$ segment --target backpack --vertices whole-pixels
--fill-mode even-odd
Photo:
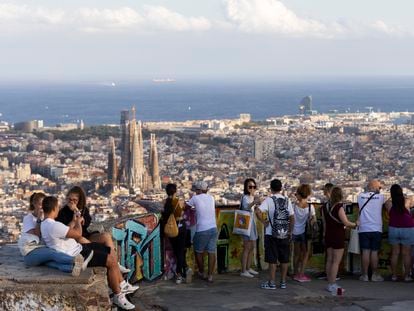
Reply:
[[[272,228],[272,237],[279,239],[284,239],[288,238],[290,218],[289,220],[289,216],[288,205],[289,201],[287,197],[279,198],[272,196],[273,201],[275,206],[273,217],[273,223],[268,210],[269,222]]]

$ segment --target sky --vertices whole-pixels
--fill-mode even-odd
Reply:
[[[28,0],[0,1],[0,81],[55,80],[104,80],[164,78],[187,79],[195,78],[208,79],[265,79],[289,77],[298,78],[312,76],[387,76],[412,75],[414,71],[414,20],[411,15],[414,10],[414,2],[410,0],[191,0],[58,0]]]

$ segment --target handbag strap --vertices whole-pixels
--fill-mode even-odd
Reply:
[[[326,205],[326,209],[330,217],[338,223],[343,224],[342,221],[338,220],[337,218],[332,215],[332,212],[333,208],[337,205],[332,206],[330,209],[328,206],[328,202]]]
[[[360,209],[359,211],[359,215],[361,215],[362,211],[373,197],[378,193],[374,192],[363,205]]]

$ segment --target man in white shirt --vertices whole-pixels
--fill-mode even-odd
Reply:
[[[261,284],[261,289],[276,289],[275,280],[276,282],[276,266],[278,262],[281,264],[281,276],[280,289],[286,289],[286,281],[290,251],[290,245],[294,223],[294,212],[292,204],[288,198],[281,194],[282,184],[280,180],[275,179],[271,181],[270,187],[272,194],[262,202],[262,203],[256,210],[256,217],[266,226],[265,233],[265,260],[269,265],[270,280]],[[267,219],[264,218],[262,213],[267,214]]]
[[[74,213],[73,226],[67,226],[60,222],[55,221],[59,212],[59,206],[57,198],[49,196],[43,199],[42,206],[45,218],[41,225],[41,230],[42,236],[47,246],[61,252],[65,253],[71,256],[75,256],[80,254],[84,256],[92,251],[93,255],[88,265],[89,267],[98,266],[102,266],[107,268],[107,276],[108,284],[114,294],[113,303],[126,310],[132,310],[136,307],[127,300],[123,286],[125,284],[117,262],[117,259],[108,247],[103,244],[95,243],[80,244],[76,240],[82,238],[82,223],[83,219],[80,214]]]
[[[385,202],[384,195],[380,193],[381,187],[381,183],[377,180],[373,180],[368,183],[367,190],[366,191],[358,195],[358,203],[360,211],[359,220],[359,235],[360,245],[362,252],[362,274],[360,278],[361,281],[369,281],[368,272],[369,267],[371,264],[372,274],[371,281],[377,282],[383,280],[382,276],[377,273],[378,261],[378,252],[381,246],[382,230],[382,212]]]
[[[206,279],[210,282],[212,282],[216,259],[217,235],[217,228],[215,212],[215,203],[214,199],[211,195],[207,194],[208,186],[206,182],[203,181],[195,183],[196,196],[195,194],[186,205],[189,207],[196,210],[196,232],[193,239],[194,249],[195,252],[199,275],[201,278]],[[206,277],[204,273],[204,252],[208,252],[208,276]]]

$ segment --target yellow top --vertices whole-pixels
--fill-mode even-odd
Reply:
[[[177,220],[181,220],[183,215],[184,209],[182,205],[180,202],[178,197],[174,197],[172,201],[172,206],[174,211],[174,215],[176,219]]]

